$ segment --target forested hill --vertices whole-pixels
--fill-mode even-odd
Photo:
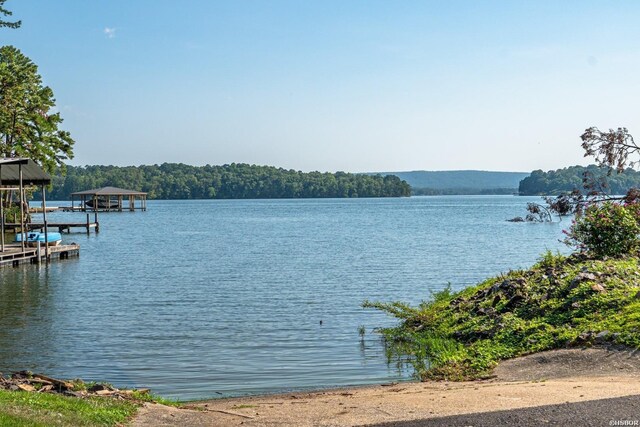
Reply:
[[[505,193],[509,194],[517,192],[519,182],[530,174],[525,172],[502,172],[471,170],[459,170],[455,171],[421,171],[399,172],[385,172],[380,174],[392,174],[407,182],[413,189],[414,194],[474,194]]]
[[[607,188],[605,189],[608,194],[625,194],[629,188],[635,187],[640,188],[640,173],[629,168],[622,173],[619,174],[614,171],[611,175],[607,176],[608,169],[599,167],[595,165],[591,165],[586,167],[580,166],[576,166],[545,172],[541,170],[536,170],[532,172],[530,176],[525,178],[520,182],[519,191],[521,195],[554,195],[565,192],[569,192],[575,189],[583,190],[583,176],[586,171],[592,174],[596,179],[603,178],[607,181]]]
[[[52,200],[68,200],[73,192],[110,186],[148,192],[151,199],[213,199],[286,198],[333,198],[356,197],[398,197],[411,195],[409,185],[395,176],[364,175],[341,172],[331,173],[312,172],[308,173],[267,166],[260,166],[244,164],[234,164],[219,166],[195,166],[165,163],[160,165],[120,167],[112,166],[94,166],[78,167],[68,166],[66,176],[54,176],[53,187],[47,197]]]

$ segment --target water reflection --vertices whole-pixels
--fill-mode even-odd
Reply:
[[[32,356],[34,352],[39,352],[45,355],[53,354],[55,350],[56,332],[55,324],[56,318],[54,309],[56,300],[55,293],[49,283],[49,267],[43,264],[39,266],[35,265],[24,265],[14,268],[9,267],[3,270],[0,279],[0,343],[5,344],[0,347],[0,360],[4,366],[16,367],[20,366],[25,369],[43,369]]]

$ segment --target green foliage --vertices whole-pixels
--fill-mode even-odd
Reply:
[[[591,345],[595,343],[615,343],[634,348],[640,347],[640,275],[639,258],[632,257],[604,260],[590,259],[582,255],[564,256],[547,252],[535,266],[526,271],[515,271],[486,280],[478,285],[455,292],[448,290],[438,293],[415,308],[399,302],[389,303],[366,302],[364,306],[383,310],[399,319],[400,323],[395,327],[381,329],[390,361],[412,364],[419,378],[461,380],[485,376],[501,360],[540,351],[575,345]]]
[[[566,257],[559,252],[554,253],[549,250],[547,250],[539,259],[537,264],[533,267],[542,268],[555,268],[560,266],[566,261]]]
[[[221,166],[195,166],[165,163],[161,165],[123,167],[107,166],[67,167],[66,175],[59,174],[54,177],[54,186],[47,196],[52,200],[67,200],[73,192],[108,186],[112,186],[147,192],[152,199],[255,199],[278,198],[330,198],[353,197],[398,197],[410,195],[410,188],[407,183],[394,176],[365,175],[340,172],[332,173],[311,172],[307,173],[279,168],[235,163]]]
[[[640,233],[640,224],[638,224],[638,206],[634,205],[625,206],[617,203],[607,202],[600,204],[588,205],[583,214],[576,217],[567,233],[566,243],[581,250],[589,252],[597,257],[612,256],[618,256],[630,253],[637,250],[640,242],[638,234]]]
[[[0,391],[0,426],[48,426],[52,425],[61,426],[110,426],[121,425],[137,411],[138,405],[132,402],[106,398],[93,398],[81,399],[53,394],[22,392]]]
[[[64,167],[64,160],[73,158],[73,140],[68,132],[59,129],[62,119],[59,112],[54,112],[55,102],[52,89],[43,85],[36,65],[13,46],[2,46],[0,52],[0,156],[9,157],[26,157],[32,159],[49,172],[53,172],[57,167]]]
[[[9,28],[16,29],[20,27],[21,25],[21,21],[17,21],[11,22],[0,19],[0,28],[4,27]],[[0,14],[4,16],[12,16],[12,12],[4,8],[4,4],[7,0],[0,0]]]
[[[11,223],[20,223],[20,207],[15,205],[13,205],[9,207],[4,207],[4,209],[5,221]]]
[[[626,194],[629,189],[640,187],[640,172],[627,168],[623,172],[619,173],[608,174],[610,169],[591,165],[586,167],[580,166],[576,166],[545,172],[541,170],[535,170],[527,177],[520,181],[519,192],[522,195],[556,195],[570,192],[576,189],[587,192],[584,188],[583,179],[585,172],[595,181],[606,181],[606,188],[602,189],[605,194]]]

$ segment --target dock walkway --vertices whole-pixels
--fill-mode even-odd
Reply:
[[[90,221],[90,214],[86,215],[86,222],[47,222],[47,230],[53,230],[57,229],[60,233],[66,232],[67,233],[71,233],[72,229],[76,229],[80,228],[85,230],[88,235],[93,230],[98,234],[100,230],[97,213],[94,213],[94,220]],[[41,222],[31,222],[23,224],[28,231],[37,230],[43,230],[44,232],[45,224]],[[5,230],[9,230],[15,232],[21,229],[21,223],[4,223]]]
[[[0,253],[0,267],[4,267],[11,266],[16,267],[23,263],[36,264],[42,262],[47,262],[44,247],[28,247],[23,250],[19,244],[5,245],[5,251]],[[80,248],[78,244],[73,243],[57,246],[48,246],[49,259],[66,259],[79,256]]]

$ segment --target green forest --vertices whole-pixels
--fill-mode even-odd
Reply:
[[[590,165],[586,167],[580,166],[574,166],[561,169],[545,172],[541,170],[535,170],[527,177],[520,181],[519,192],[522,195],[555,195],[566,192],[569,192],[575,189],[584,190],[583,179],[585,173],[589,174],[596,180],[601,180],[606,182],[606,186],[602,189],[606,194],[625,194],[629,188],[640,188],[640,173],[630,168],[625,169],[621,174],[614,171],[608,176],[609,169],[599,167],[595,165]]]
[[[220,166],[193,166],[182,164],[165,163],[160,165],[118,167],[114,166],[91,166],[79,167],[67,166],[65,175],[58,174],[53,177],[53,184],[46,197],[52,200],[69,200],[71,193],[91,189],[111,186],[146,192],[151,199],[255,199],[278,198],[336,198],[359,197],[398,197],[409,196],[411,190],[409,185],[395,176],[368,175],[339,172],[334,173],[304,172],[273,167],[234,163]]]

